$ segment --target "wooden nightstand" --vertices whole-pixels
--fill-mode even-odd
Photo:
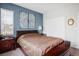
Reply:
[[[0,40],[0,53],[6,52],[11,50],[16,49],[16,41],[13,37],[13,39],[8,38],[10,39],[4,40]]]

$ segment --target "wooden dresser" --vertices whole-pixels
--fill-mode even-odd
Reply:
[[[16,46],[17,44],[15,39],[10,39],[10,38],[6,40],[0,40],[0,53],[3,53],[11,50],[16,49]]]

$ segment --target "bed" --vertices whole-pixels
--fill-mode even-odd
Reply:
[[[68,51],[68,50],[70,46],[70,42],[66,41],[65,41],[62,39],[54,37],[49,37],[42,34],[39,34],[37,30],[31,30],[27,31],[17,31],[17,41],[25,55],[32,56],[57,56],[63,54],[67,51]]]

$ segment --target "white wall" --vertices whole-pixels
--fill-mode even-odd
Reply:
[[[76,32],[77,37],[76,35],[77,39],[77,43],[76,41],[77,45],[76,47],[79,48],[79,11],[77,14],[77,26],[76,30],[77,34]]]
[[[44,33],[47,34],[48,36],[55,36],[55,37],[60,37],[60,38],[63,38],[65,40],[71,41],[71,45],[73,47],[79,48],[79,44],[78,44],[79,43],[79,36],[78,35],[79,35],[78,31],[79,32],[78,28],[79,29],[78,27],[79,27],[79,24],[78,23],[79,23],[79,14],[78,13],[79,12],[79,5],[74,5],[74,6],[72,5],[70,7],[67,7],[68,5],[65,5],[63,8],[58,8],[57,10],[52,10],[52,12],[48,13],[47,14],[44,14],[44,31],[43,31]],[[75,17],[75,24],[73,26],[70,26],[67,24],[67,21],[68,21],[68,17],[73,16]],[[65,7],[66,7],[66,8]],[[78,22],[77,22],[78,21]]]
[[[64,35],[66,34],[64,33],[65,31],[65,27],[64,29],[65,23],[64,21],[65,17],[61,16],[63,17],[51,18],[50,19],[45,21],[45,29],[44,33],[45,33],[49,36],[53,36],[63,38],[66,37]]]

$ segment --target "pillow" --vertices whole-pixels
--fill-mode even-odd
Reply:
[[[36,35],[36,36],[41,34],[37,33],[28,33],[25,35]]]

